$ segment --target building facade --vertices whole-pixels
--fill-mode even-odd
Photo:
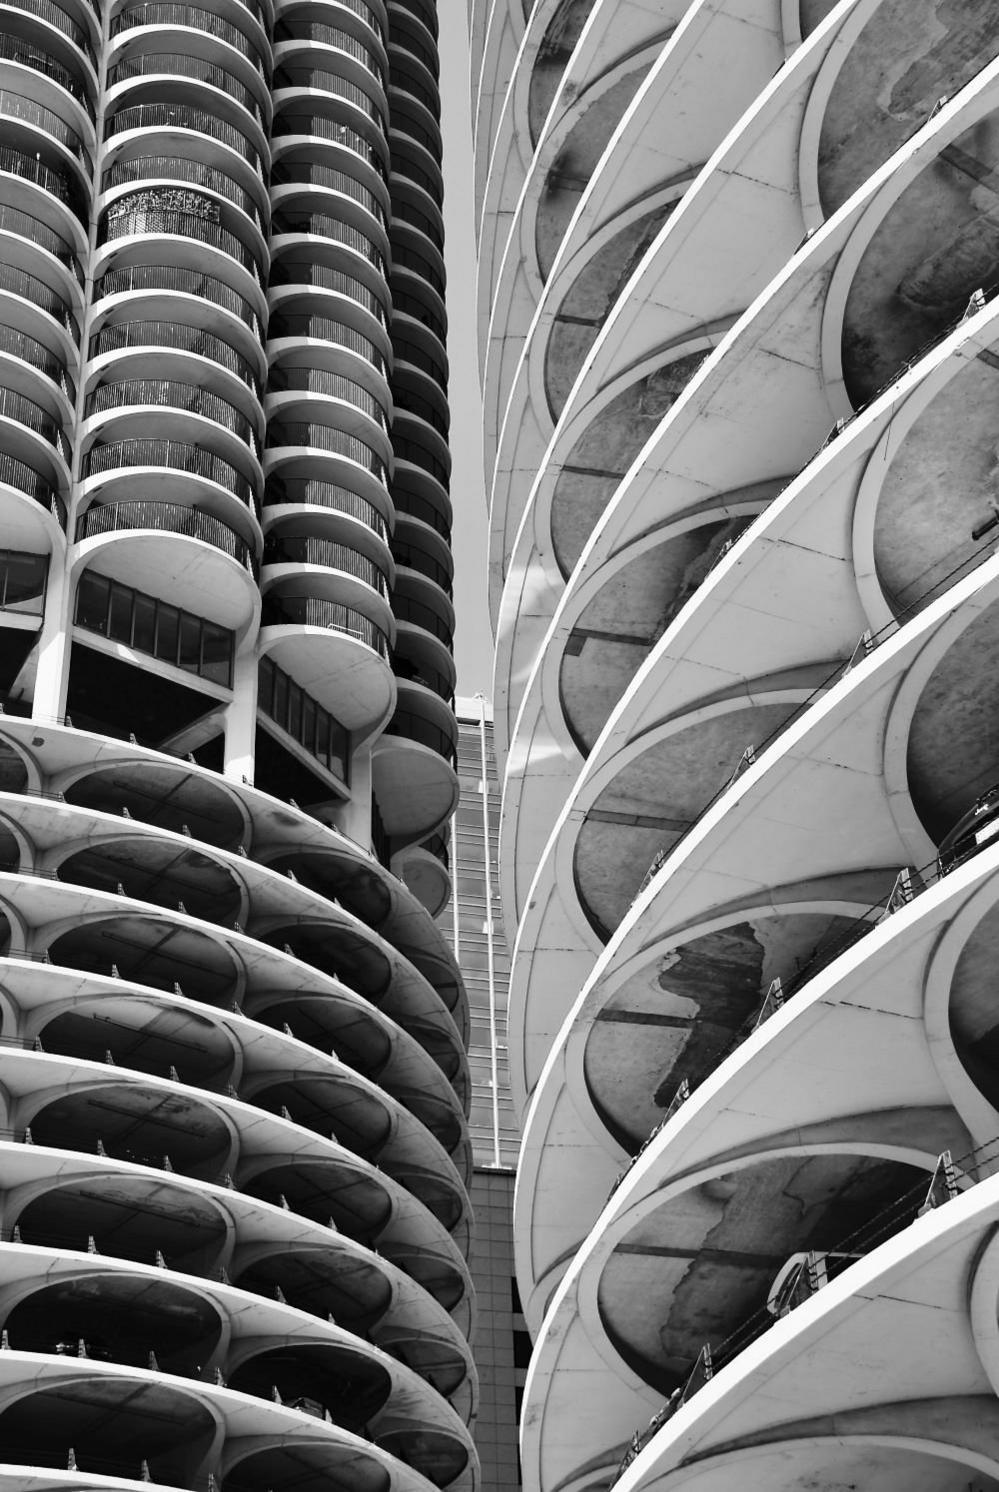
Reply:
[[[479,1480],[469,1432],[478,1393],[470,1349],[467,1003],[455,961],[433,920],[448,895],[446,830],[456,793],[436,10],[430,0],[12,0],[0,7],[0,1103],[0,1486],[81,1488],[158,1483],[191,1490],[468,1488]]]
[[[452,894],[438,921],[460,966],[469,1001],[469,1135],[474,1169],[471,1190],[475,1227],[469,1262],[476,1294],[476,1325],[473,1343],[480,1393],[474,1436],[481,1463],[483,1492],[516,1492],[520,1485],[517,1428],[530,1344],[519,1302],[514,1269],[512,1228],[515,1170],[519,1139],[510,1088],[507,1048],[507,1017],[510,959],[503,923],[498,864],[500,797],[494,749],[491,705],[481,697],[457,700],[460,802],[450,827]]]
[[[513,1227],[519,1289],[534,1343],[520,1431],[524,1484],[532,1492],[923,1489],[941,1492],[999,1487],[999,1361],[996,1357],[999,1089],[991,983],[999,903],[998,708],[991,682],[993,636],[999,634],[995,407],[999,341],[999,8],[960,0],[471,0],[472,93],[492,611],[496,634],[495,734],[503,781],[500,884],[513,950],[509,1036],[511,1082],[524,1133]]]

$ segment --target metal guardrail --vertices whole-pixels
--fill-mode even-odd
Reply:
[[[227,69],[207,59],[181,53],[163,52],[140,52],[121,60],[108,69],[107,82],[108,88],[133,79],[160,74],[184,77],[210,86],[236,100],[256,121],[266,131],[268,124],[256,96],[246,84]]]
[[[175,321],[166,321],[153,319],[108,323],[90,338],[88,357],[92,359],[107,353],[136,348],[167,348],[191,353],[214,362],[239,378],[259,397],[260,385],[254,366],[222,338],[197,326]]]
[[[212,481],[229,491],[248,507],[254,506],[254,494],[250,481],[228,462],[211,451],[190,442],[167,439],[149,439],[136,438],[95,444],[84,456],[80,472],[84,479],[118,468],[145,466],[173,469]]]
[[[93,505],[77,519],[75,536],[76,542],[105,534],[140,529],[149,529],[182,535],[205,542],[238,562],[256,578],[259,568],[253,550],[239,534],[217,517],[198,508],[174,503],[136,500]]]
[[[344,486],[314,478],[284,478],[274,474],[267,478],[264,496],[264,506],[281,505],[306,505],[329,509],[357,519],[373,530],[384,542],[388,542],[389,532],[384,517],[374,505]]]
[[[263,338],[263,329],[254,309],[246,298],[217,276],[184,266],[148,264],[140,264],[110,270],[103,275],[95,288],[95,300],[114,295],[144,291],[175,291],[208,301],[233,314],[251,330],[256,338]]]
[[[310,596],[268,595],[263,601],[262,626],[278,625],[312,626],[342,633],[364,643],[375,651],[384,662],[389,660],[389,640],[381,628],[361,613],[341,603]]]
[[[118,134],[141,128],[183,128],[208,136],[227,146],[248,162],[257,172],[264,173],[264,161],[249,138],[233,124],[209,111],[182,101],[173,101],[127,106],[117,110],[105,121],[105,141]]]
[[[827,1250],[816,1251],[818,1259],[835,1257],[845,1261],[862,1258],[923,1216],[955,1198],[986,1175],[993,1174],[999,1161],[999,1139],[995,1139],[954,1160],[949,1150],[941,1153],[929,1178],[906,1191],[871,1220]],[[740,1353],[814,1292],[806,1288],[802,1295],[792,1296],[788,1309],[776,1314],[767,1305],[760,1308],[718,1345],[704,1344],[685,1378],[646,1427],[634,1433],[612,1479],[612,1487],[670,1419],[724,1366],[734,1361]]]

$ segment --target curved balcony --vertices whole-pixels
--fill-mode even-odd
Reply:
[[[112,89],[139,79],[157,77],[174,77],[205,85],[234,100],[244,108],[263,132],[268,129],[268,121],[256,91],[233,72],[214,59],[181,52],[137,50],[111,64],[107,73],[107,87]],[[114,98],[113,103],[116,109],[125,93],[121,93]]]
[[[400,577],[392,597],[392,608],[397,620],[419,628],[432,636],[450,652],[454,630],[454,615],[452,606],[441,593],[436,597],[438,604],[434,606],[412,594],[408,594],[401,588],[403,583],[408,591],[414,590],[419,583],[410,581],[408,577]],[[432,596],[434,591],[428,586],[420,586],[420,590]]]
[[[276,112],[271,138],[276,142],[290,136],[307,138],[311,144],[317,142],[334,145],[363,160],[387,187],[389,175],[381,130],[372,132],[373,138],[345,123],[334,114],[316,112],[316,101],[312,100],[312,112],[306,112],[304,102],[297,113],[290,104]]]
[[[317,21],[298,24],[286,22],[275,28],[274,54],[275,60],[275,80],[278,86],[279,69],[282,78],[304,64],[319,69],[322,65],[322,53],[317,49],[326,47],[357,64],[383,89],[385,85],[385,70],[383,58],[379,51],[367,45],[351,32]]]
[[[26,332],[7,325],[0,324],[0,354],[5,354],[37,369],[48,377],[72,404],[76,401],[75,385],[68,372],[64,357]]]
[[[61,88],[80,105],[91,120],[95,119],[95,106],[93,100],[93,87],[85,67],[72,68],[61,58],[30,39],[11,31],[4,31],[0,36],[0,61],[13,62],[49,79]]]
[[[174,236],[205,245],[232,259],[260,285],[263,250],[255,250],[223,223],[220,204],[187,188],[157,187],[123,194],[101,212],[98,222],[97,243],[99,247],[127,238],[146,238],[153,235]]]
[[[266,233],[266,226],[253,194],[229,173],[210,163],[167,154],[133,155],[118,160],[102,174],[101,192],[138,181],[163,180],[181,181],[211,190],[237,207],[249,217],[261,234]]]
[[[385,406],[388,401],[376,398],[366,387],[340,373],[307,365],[297,365],[281,362],[272,367],[269,388],[271,395],[303,393],[322,396],[348,404],[362,412],[387,435],[389,429],[389,421]],[[281,405],[297,401],[282,400]]]
[[[41,130],[65,148],[72,157],[84,168],[88,175],[93,172],[93,157],[79,129],[69,123],[59,114],[39,101],[7,88],[0,88],[0,117],[25,123]]]
[[[67,299],[44,280],[17,265],[8,262],[0,266],[0,292],[17,296],[49,315],[78,345],[80,337],[78,324]]]
[[[380,659],[387,661],[389,654],[389,641],[385,632],[361,613],[339,603],[308,596],[282,595],[268,597],[264,607],[263,626],[287,626],[316,628],[337,632],[360,642],[377,654]]]
[[[364,441],[334,426],[312,422],[273,419],[268,425],[266,441],[268,475],[278,466],[294,463],[305,453],[317,453],[344,460],[344,475],[353,470],[365,473],[379,488],[387,485],[388,470],[383,457]]]
[[[418,682],[398,678],[398,705],[372,753],[373,786],[383,824],[394,854],[440,828],[456,809],[460,789],[456,772],[457,726],[450,707]]]
[[[0,451],[0,486],[8,487],[30,498],[55,517],[60,527],[65,531],[67,519],[66,505],[62,497],[49,479],[26,463]]]
[[[106,270],[96,283],[95,299],[118,295],[129,296],[139,292],[159,292],[178,293],[208,301],[239,319],[258,340],[263,336],[262,324],[256,310],[250,301],[218,276],[187,266],[142,263]]]
[[[173,503],[133,500],[93,505],[77,519],[75,534],[76,543],[106,534],[145,530],[176,534],[195,539],[211,546],[230,558],[257,578],[259,570],[254,550],[236,531],[210,513]]]
[[[380,298],[358,280],[335,269],[299,261],[290,264],[283,260],[275,266],[276,274],[272,278],[272,289],[280,287],[289,289],[288,295],[274,297],[269,339],[272,343],[288,339],[305,339],[329,342],[357,355],[373,366],[383,379],[389,378],[389,364],[384,351],[365,331],[325,310],[324,293],[329,292],[334,297],[342,296],[355,303],[374,320],[371,332],[388,331],[388,318]],[[344,309],[341,314],[354,314],[352,306]],[[316,310],[309,308],[310,299],[318,303]],[[319,291],[320,295],[310,296],[309,290]]]
[[[101,383],[88,394],[84,406],[84,418],[88,420],[95,416],[135,406],[160,407],[198,415],[212,421],[244,441],[256,455],[259,448],[254,425],[241,410],[217,393],[203,387],[167,378],[132,378]]]
[[[85,26],[80,23],[79,12],[75,13],[55,0],[3,0],[4,5],[46,21],[64,34],[84,52],[95,69],[97,65],[93,31],[89,25]]]
[[[368,83],[367,89],[349,77],[328,71],[318,66],[310,66],[307,59],[302,58],[292,67],[279,67],[274,71],[275,113],[280,114],[284,109],[314,107],[321,102],[324,95],[347,105],[369,124],[374,125],[383,137],[387,132],[387,114],[382,90],[372,77],[364,80]]]
[[[225,42],[252,63],[265,80],[269,71],[268,60],[265,55],[266,42],[263,37],[253,40],[229,18],[194,4],[176,3],[176,0],[149,0],[149,3],[126,6],[116,12],[111,22],[109,33],[111,39],[139,27],[157,26],[180,27],[191,29]],[[237,12],[246,10],[241,4],[235,8]]]
[[[85,453],[81,465],[81,477],[85,480],[117,471],[139,467],[160,468],[181,473],[210,482],[224,489],[253,512],[256,505],[254,489],[248,478],[230,463],[211,451],[193,443],[179,440],[131,438],[105,443],[97,442]]]
[[[261,642],[267,653],[350,731],[362,736],[377,729],[388,716],[395,701],[395,684],[389,664],[390,638],[378,623],[353,607],[315,595],[277,594],[272,590],[263,600]]]
[[[286,480],[277,475],[270,475],[267,480],[264,493],[264,507],[289,507],[307,515],[309,509],[339,514],[363,524],[375,533],[384,546],[388,545],[389,533],[388,526],[381,510],[348,488],[316,478],[302,478]]]
[[[88,215],[88,207],[81,182],[67,170],[44,163],[38,154],[23,150],[9,143],[2,143],[0,147],[0,171],[36,185],[63,204],[81,224],[86,222]]]
[[[49,412],[24,394],[12,389],[0,387],[0,418],[7,419],[35,433],[59,454],[68,466],[71,459],[71,448],[60,421]]]
[[[360,580],[386,602],[389,595],[389,578],[385,571],[371,559],[349,546],[331,539],[287,533],[283,529],[280,534],[270,533],[265,543],[264,565],[315,566],[337,571]]]
[[[447,547],[434,545],[430,535],[420,533],[415,524],[404,521],[398,525],[392,541],[392,553],[397,565],[411,570],[433,581],[450,600],[453,596],[453,567]]]
[[[180,322],[150,319],[107,323],[91,336],[87,356],[92,360],[117,352],[161,348],[191,353],[209,360],[236,376],[259,398],[261,393],[261,384],[257,369],[252,362],[222,338],[196,325],[186,325]]]
[[[248,134],[224,117],[185,101],[178,100],[167,102],[150,102],[117,108],[105,121],[105,141],[122,134],[147,129],[182,129],[213,139],[232,150],[248,163],[255,172],[263,176],[266,169],[266,161]]]

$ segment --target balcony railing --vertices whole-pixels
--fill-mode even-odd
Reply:
[[[275,340],[286,338],[309,338],[328,342],[360,355],[386,379],[389,375],[389,365],[378,348],[354,329],[328,317],[299,314],[277,311],[273,317],[270,326],[270,339]]]
[[[92,64],[96,67],[96,56],[89,31],[81,25],[72,14],[54,0],[3,0],[3,4],[44,20],[53,25],[83,50]]]
[[[448,468],[434,456],[419,442],[409,439],[394,430],[393,435],[393,445],[394,453],[397,458],[411,462],[434,477],[447,490],[449,482],[450,473]]]
[[[442,204],[443,192],[443,184],[441,178],[430,173],[413,159],[410,154],[397,146],[392,153],[392,168],[393,174],[413,183],[425,191],[438,206]]]
[[[394,55],[390,54],[391,59],[390,72],[390,86],[393,90],[398,89],[417,99],[421,103],[435,116],[440,106],[439,91],[426,85],[423,81],[415,77],[412,69],[406,68],[399,57],[398,49],[394,49]]]
[[[379,199],[366,187],[344,171],[321,163],[309,162],[290,164],[278,162],[272,170],[272,186],[293,185],[316,186],[331,190],[349,198],[365,208],[385,229],[388,225],[387,215]]]
[[[341,244],[357,253],[373,266],[382,277],[387,276],[388,268],[383,255],[376,245],[355,227],[325,213],[301,211],[281,206],[272,213],[272,234],[308,234]]]
[[[79,342],[79,331],[66,301],[44,282],[28,272],[14,265],[0,261],[0,291],[20,296],[47,313],[74,336],[74,341]]]
[[[263,129],[267,129],[267,122],[257,99],[249,87],[227,69],[207,59],[183,54],[160,52],[143,52],[120,60],[108,70],[107,83],[109,88],[126,81],[141,77],[163,74],[182,77],[211,86],[233,98],[245,108]]]
[[[401,390],[396,383],[393,388],[394,403],[397,410],[416,416],[428,424],[446,440],[449,433],[449,421],[436,405],[407,389]]]
[[[446,392],[448,380],[448,371],[446,365],[440,360],[433,357],[422,348],[400,334],[397,323],[393,328],[393,348],[396,359],[404,361],[426,373]]]
[[[375,531],[384,542],[388,542],[388,527],[381,512],[365,499],[337,484],[315,479],[291,479],[287,481],[272,475],[266,482],[264,497],[265,506],[300,504],[325,508],[359,520]]]
[[[181,128],[191,130],[214,139],[230,148],[244,159],[259,173],[263,173],[264,162],[254,146],[243,133],[228,121],[193,105],[178,101],[137,105],[118,110],[105,123],[105,140],[123,132],[145,128]]]
[[[266,443],[269,448],[300,446],[347,457],[368,470],[381,482],[386,481],[387,471],[384,461],[365,442],[334,427],[311,422],[273,421],[268,426]]]
[[[10,419],[40,435],[45,441],[56,449],[68,464],[71,459],[71,447],[58,421],[47,411],[20,392],[7,388],[0,388],[0,416]]]
[[[102,384],[89,395],[85,403],[84,418],[130,406],[157,406],[206,417],[236,435],[257,451],[257,437],[252,425],[246,416],[218,394],[192,384],[170,379],[128,379]]]
[[[426,498],[397,482],[393,487],[393,500],[398,513],[408,515],[426,523],[446,540],[450,542],[451,526],[446,516]]]
[[[209,359],[241,379],[258,396],[260,388],[256,371],[249,361],[218,336],[199,327],[173,321],[137,320],[106,325],[90,339],[88,357],[95,358],[107,353],[134,348],[163,348],[176,349]]]
[[[453,639],[453,630],[446,620],[428,606],[409,597],[395,593],[392,599],[392,608],[397,620],[411,623],[432,634],[447,647],[451,647]]]
[[[399,681],[417,684],[430,690],[451,707],[453,700],[453,680],[424,661],[416,661],[408,659],[397,651],[393,661],[393,667]]]
[[[59,234],[35,216],[22,210],[3,204],[0,208],[0,231],[6,231],[29,240],[34,246],[48,251],[72,272],[82,287],[85,278],[81,264],[75,252]]]
[[[388,434],[389,420],[381,403],[364,387],[343,375],[322,369],[299,366],[285,368],[278,366],[272,370],[269,389],[273,392],[300,391],[321,395],[340,400],[363,412]]]
[[[425,256],[407,247],[397,239],[393,239],[393,267],[409,269],[418,274],[430,284],[443,299],[446,288],[444,278],[439,269]]]
[[[170,155],[134,156],[117,162],[103,174],[101,191],[137,181],[163,179],[182,181],[214,191],[246,213],[261,232],[267,232],[258,207],[250,193],[227,173],[208,163]]]
[[[280,22],[275,31],[275,44],[293,42],[316,43],[333,47],[361,64],[378,79],[384,89],[386,82],[384,66],[380,56],[352,34],[324,23],[315,22],[302,29],[301,34],[292,34],[290,25]]]
[[[109,30],[112,38],[124,32],[138,27],[155,25],[178,26],[193,29],[212,36],[232,46],[243,56],[266,78],[267,65],[259,50],[240,28],[229,20],[197,5],[170,3],[158,3],[154,2],[122,9],[113,19]]]
[[[225,282],[216,276],[183,266],[141,264],[108,271],[100,280],[96,290],[95,299],[113,295],[145,291],[175,291],[206,300],[238,317],[259,338],[263,337],[261,324],[249,301]]]
[[[85,479],[117,468],[160,467],[179,471],[214,482],[229,491],[248,507],[254,504],[253,488],[248,479],[228,462],[214,453],[192,443],[172,439],[135,438],[93,445],[83,458],[82,475]]]
[[[387,185],[389,177],[382,151],[378,150],[367,138],[346,124],[322,114],[296,115],[283,113],[275,118],[272,136],[303,135],[340,145],[363,158]]]
[[[171,190],[166,188],[159,191],[153,189],[121,198],[101,215],[97,240],[99,245],[129,236],[162,234],[179,236],[201,242],[226,254],[260,283],[260,267],[256,257],[238,237],[210,217],[184,207],[167,206]],[[210,199],[204,199],[206,206],[215,207]],[[181,195],[191,197],[191,193],[185,190]]]
[[[404,222],[417,229],[427,237],[442,255],[444,248],[443,231],[439,224],[412,204],[396,194],[393,199],[393,219]]]
[[[62,529],[66,529],[67,515],[64,502],[48,480],[25,463],[4,452],[0,452],[0,483],[13,488],[30,497],[56,516]]]
[[[419,546],[396,537],[392,543],[392,554],[398,564],[414,570],[432,580],[451,598],[453,591],[453,579],[451,570],[424,549]]]
[[[38,127],[65,147],[90,173],[93,168],[93,160],[80,135],[56,113],[35,100],[9,89],[0,89],[0,115],[8,118],[17,119]]]
[[[46,165],[37,156],[8,145],[0,145],[0,172],[11,174],[40,186],[68,207],[82,221],[86,221],[86,212],[79,183],[67,174]]]
[[[340,603],[313,597],[281,595],[264,597],[262,625],[291,625],[316,627],[343,633],[367,644],[387,663],[389,655],[389,644],[387,636],[376,624],[359,612]]]
[[[323,70],[305,65],[300,68],[284,66],[277,69],[274,78],[274,88],[299,88],[326,93],[350,103],[381,129],[383,133],[387,131],[387,120],[380,104],[354,82]]]
[[[456,738],[432,722],[417,714],[400,708],[395,711],[386,729],[386,734],[398,736],[425,746],[437,753],[454,768],[457,761]]]
[[[52,79],[86,108],[90,117],[94,118],[94,107],[81,76],[76,74],[38,47],[11,33],[0,31],[0,59],[23,65]]]
[[[288,261],[283,257],[275,261],[270,278],[271,287],[293,284],[329,291],[354,300],[372,315],[387,332],[390,325],[389,316],[381,299],[368,287],[353,276],[333,267],[305,260]],[[372,247],[363,236],[357,235],[363,244]],[[298,231],[293,229],[280,229],[274,231]]]
[[[405,280],[393,275],[392,279],[393,309],[411,316],[434,335],[443,349],[446,344],[446,324],[442,316],[418,295],[412,294]]]
[[[77,519],[75,542],[106,534],[143,529],[182,535],[208,544],[236,561],[256,578],[258,570],[255,554],[243,538],[218,518],[197,508],[190,508],[180,504],[132,500],[94,505]]]
[[[271,536],[266,541],[264,551],[264,564],[308,564],[337,570],[361,580],[373,588],[384,599],[388,599],[389,590],[387,575],[372,560],[345,544],[332,540],[306,536]]]
[[[39,341],[25,332],[0,324],[0,352],[8,354],[40,370],[58,386],[71,403],[75,402],[76,393],[75,386],[69,377],[64,363],[60,357]]]

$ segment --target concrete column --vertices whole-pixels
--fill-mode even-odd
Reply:
[[[256,718],[258,683],[258,665],[255,653],[251,648],[237,654],[234,665],[233,698],[225,710],[224,725],[224,776],[252,784],[254,779]]]
[[[56,553],[50,561],[42,628],[34,651],[36,660],[32,712],[33,719],[50,721],[62,718],[66,712],[71,641],[71,608],[74,589],[74,580],[63,560]]]
[[[365,746],[352,755],[350,767],[350,779],[351,797],[337,816],[337,825],[343,832],[366,848],[371,848],[372,766],[372,752],[370,746]]]

